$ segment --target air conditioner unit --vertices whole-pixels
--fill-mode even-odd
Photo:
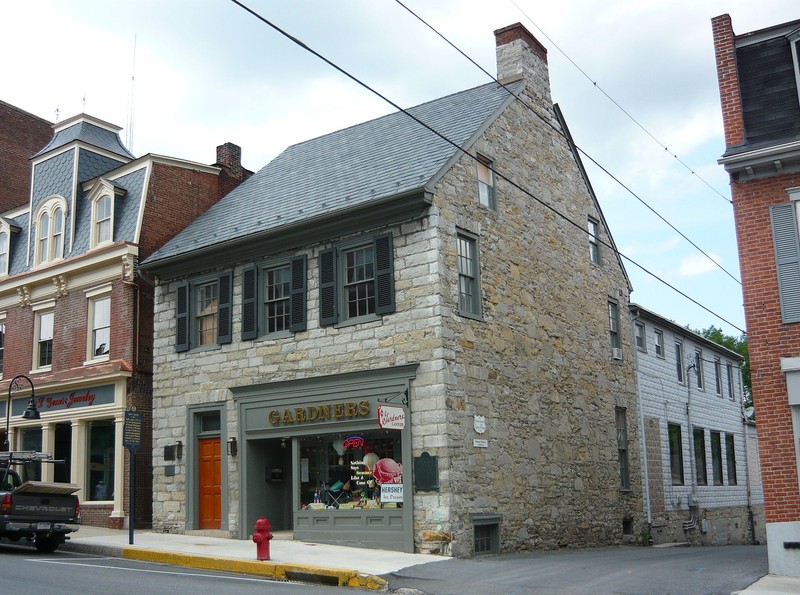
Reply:
[[[620,348],[612,348],[612,359],[617,360],[622,360],[622,349]]]

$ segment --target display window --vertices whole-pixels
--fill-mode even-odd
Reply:
[[[300,509],[323,510],[329,509],[350,510],[373,508],[403,508],[403,476],[401,442],[401,433],[395,430],[371,430],[358,432],[299,437],[300,470],[298,475],[300,482]]]

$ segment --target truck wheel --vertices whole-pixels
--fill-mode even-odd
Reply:
[[[59,546],[59,542],[54,539],[50,538],[36,538],[34,544],[36,548],[39,552],[48,553],[54,552]]]

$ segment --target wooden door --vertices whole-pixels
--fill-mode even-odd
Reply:
[[[202,438],[198,440],[199,464],[199,529],[221,529],[221,437],[212,438]]]

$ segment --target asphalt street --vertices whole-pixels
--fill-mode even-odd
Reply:
[[[406,568],[383,577],[389,582],[390,591],[439,595],[603,594],[730,594],[748,587],[768,572],[766,546],[723,546],[719,547],[683,547],[661,548],[627,547],[572,551],[560,551],[480,557],[467,560],[453,559]]]

